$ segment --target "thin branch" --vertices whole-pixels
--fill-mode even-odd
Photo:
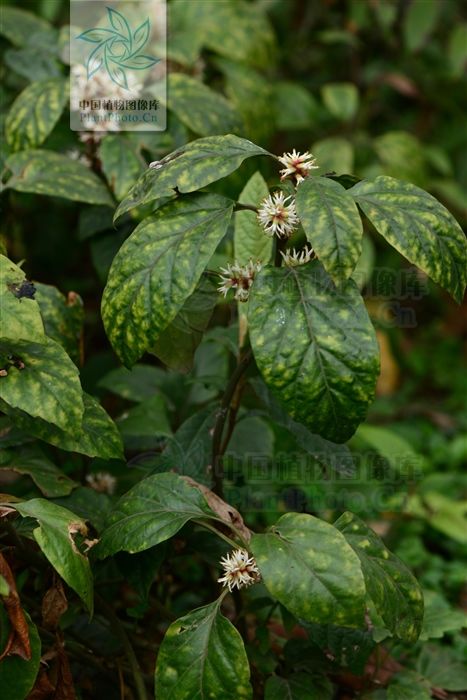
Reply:
[[[234,212],[243,211],[252,211],[256,213],[258,212],[258,208],[254,205],[244,204],[237,202],[235,206]]]

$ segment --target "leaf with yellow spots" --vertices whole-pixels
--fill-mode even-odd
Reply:
[[[135,184],[115,212],[114,220],[135,207],[147,204],[163,197],[173,196],[176,189],[181,193],[193,192],[225,177],[234,171],[248,158],[261,155],[272,156],[269,152],[249,141],[234,135],[230,134],[221,136],[212,136],[198,139],[185,145],[171,153],[146,171]]]
[[[242,638],[230,621],[220,613],[221,598],[213,603],[194,610],[172,623],[168,629],[159,650],[155,674],[156,696],[159,700],[200,700],[206,698],[222,698],[222,700],[250,700],[252,696],[249,665]]]
[[[35,297],[39,305],[41,314],[47,335],[61,344],[76,364],[82,364],[81,359],[82,349],[81,345],[82,329],[84,318],[83,300],[76,292],[70,291],[66,297],[54,286],[35,282],[36,293]]]
[[[84,408],[78,369],[61,346],[50,338],[46,338],[44,342],[4,339],[0,339],[0,362],[6,374],[0,377],[0,398],[13,409],[19,409],[32,416],[53,424],[65,431],[80,430]]]
[[[145,550],[170,538],[192,519],[216,519],[217,517],[208,505],[206,500],[199,490],[187,484],[181,476],[171,472],[167,472],[144,479],[126,493],[118,502],[110,515],[95,553],[100,559],[122,551],[136,553]]]
[[[248,313],[251,344],[258,367],[268,387],[281,402],[292,418],[328,440],[339,443],[347,441],[365,417],[368,406],[373,399],[379,368],[379,353],[374,331],[356,284],[350,279],[338,290],[317,260],[305,265],[292,268],[264,268],[256,278],[250,294]]]
[[[175,318],[188,298],[193,294],[210,259],[226,232],[232,214],[233,202],[219,195],[199,193],[168,202],[140,224],[122,246],[112,263],[102,301],[102,317],[107,334],[115,350],[125,365],[129,367],[137,361],[145,351],[151,351],[162,333]]]
[[[361,219],[355,202],[342,185],[328,178],[322,177],[307,177],[297,189],[296,198],[297,212],[308,240],[326,270],[336,283],[342,282],[350,277],[362,253],[363,228]]]
[[[42,144],[54,127],[60,116],[68,99],[68,80],[61,78],[53,78],[32,83],[24,89],[14,101],[6,117],[5,126],[6,141],[13,151],[20,151],[24,149],[37,147]]]
[[[40,526],[33,530],[33,535],[43,553],[53,567],[64,580],[82,599],[91,615],[93,608],[93,580],[88,557],[80,551],[78,539],[87,537],[87,526],[83,520],[67,509],[44,499],[38,498],[12,505],[22,516],[35,518]]]
[[[251,547],[264,582],[270,593],[295,616],[309,622],[328,623],[341,626],[356,627],[363,626],[365,609],[365,586],[359,559],[342,534],[332,525],[307,514],[288,513],[281,517],[269,533],[252,535]]]
[[[387,549],[381,539],[359,517],[347,511],[333,524],[341,532],[360,559],[367,592],[388,629],[397,637],[408,642],[415,642],[418,638],[422,627],[424,611],[423,595],[417,580],[401,560]]]
[[[24,271],[4,256],[0,254],[0,337],[5,338],[28,340],[40,342],[42,337],[46,343],[43,323],[38,302],[34,297],[34,289],[27,281]]]
[[[394,248],[451,294],[458,303],[462,302],[467,280],[467,244],[465,236],[460,226],[448,210],[430,194],[412,184],[386,176],[379,176],[373,179],[363,180],[348,190],[375,228]]]

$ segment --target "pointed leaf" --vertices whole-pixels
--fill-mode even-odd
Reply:
[[[95,551],[101,559],[120,551],[127,551],[131,553],[140,552],[168,539],[174,535],[191,519],[216,517],[199,490],[188,485],[183,478],[172,473],[165,473],[152,476],[142,480],[119,500],[109,518]]]
[[[2,691],[2,696],[11,700],[23,700],[28,697],[30,692],[33,687],[40,667],[41,655],[41,641],[36,626],[31,620],[28,614],[25,613],[28,624],[31,649],[31,658],[26,660],[16,655],[8,656],[0,662],[0,687]]]
[[[176,316],[184,303],[193,292],[210,258],[224,236],[232,214],[233,201],[215,194],[195,194],[169,202],[141,223],[123,245],[113,261],[102,301],[102,315],[107,334],[118,355],[127,366],[134,364],[146,350],[150,350],[162,332]]]
[[[360,561],[341,533],[333,526],[310,515],[289,513],[281,517],[270,533],[253,535],[250,544],[265,584],[271,595],[281,602],[292,614],[307,621],[355,627],[363,625],[365,609],[365,586]]]
[[[78,534],[83,537],[87,534],[87,528],[85,522],[69,510],[44,499],[33,499],[22,503],[15,503],[13,507],[24,517],[31,517],[36,519],[40,525],[32,532],[46,558],[64,580],[82,599],[91,614],[93,609],[93,580],[90,566],[87,556],[81,553],[76,543],[75,539]]]
[[[341,290],[337,290],[319,263],[315,261],[306,265],[293,268],[264,268],[255,280],[250,297],[248,315],[252,347],[257,364],[269,389],[276,395],[293,419],[303,424],[312,431],[333,442],[344,442],[349,439],[365,416],[368,405],[372,401],[379,369],[379,352],[374,330],[357,287],[352,280],[348,280]]]
[[[418,583],[413,575],[400,559],[389,551],[381,540],[365,523],[352,513],[346,512],[335,523],[335,527],[341,531],[360,559],[367,591],[377,610],[387,627],[395,636],[408,642],[415,642],[419,636],[423,620],[424,605],[422,592]]]
[[[379,176],[374,179],[361,181],[348,191],[380,234],[395,248],[412,263],[418,266],[430,277],[450,293],[459,304],[462,300],[467,280],[467,243],[462,229],[447,209],[427,192],[409,183],[386,176]]]
[[[297,189],[296,198],[296,205],[298,214],[308,240],[311,244],[323,266],[337,284],[349,278],[353,271],[362,252],[363,226],[358,210],[352,197],[339,183],[324,177],[309,177],[303,181]]]
[[[78,484],[68,477],[38,450],[26,449],[16,453],[12,456],[0,456],[0,469],[13,471],[15,473],[28,475],[45,496],[52,498],[68,495]]]
[[[261,155],[271,155],[265,150],[245,139],[230,134],[225,136],[206,137],[189,143],[170,154],[160,161],[157,166],[149,169],[141,176],[117,209],[115,219],[133,208],[173,194],[175,189],[182,193],[192,192],[220,179],[237,169],[246,158]]]
[[[232,623],[221,614],[219,600],[209,605],[196,609],[172,623],[167,631],[158,653],[155,679],[156,685],[156,695],[159,700],[195,700],[205,698],[222,698],[222,700],[249,700],[253,697],[249,680],[250,674],[248,661],[241,636]]]

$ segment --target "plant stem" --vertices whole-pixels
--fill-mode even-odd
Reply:
[[[237,543],[219,530],[213,526],[209,523],[203,520],[194,519],[192,522],[201,526],[209,530],[214,533],[222,539],[227,543],[234,549],[238,549],[238,543]],[[228,524],[221,521],[224,525]]]
[[[257,213],[258,209],[255,205],[244,204],[237,202],[235,206],[234,212],[241,211],[252,211],[256,213]]]
[[[251,360],[251,352],[249,349],[239,361],[239,362],[229,381],[222,398],[220,407],[214,428],[212,448],[212,457],[213,479],[214,484],[213,491],[222,498],[223,492],[223,474],[221,466],[221,458],[227,446],[225,442],[222,445],[222,440],[226,418],[238,383],[243,374],[246,370]]]

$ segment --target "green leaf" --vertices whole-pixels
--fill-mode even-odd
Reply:
[[[202,277],[195,290],[186,300],[172,322],[168,325],[155,342],[150,352],[158,357],[170,369],[183,372],[188,372],[193,368],[194,354],[201,341],[219,298],[217,289],[208,277]]]
[[[376,645],[371,629],[355,629],[331,625],[325,625],[314,623],[302,623],[308,633],[309,639],[323,651],[327,657],[332,659],[333,667],[339,667],[350,668],[354,675],[363,675],[369,657]]]
[[[461,304],[467,280],[467,247],[465,237],[459,225],[447,209],[427,192],[409,183],[386,176],[379,176],[372,180],[364,180],[348,190],[379,233],[395,248],[411,262],[419,267],[436,282],[453,295],[456,301]]]
[[[415,672],[410,670],[404,670],[395,674],[387,688],[387,700],[430,700],[432,696],[429,685]]]
[[[0,470],[6,470],[15,472],[15,473],[28,475],[32,479],[43,495],[52,498],[68,495],[78,484],[68,477],[58,468],[43,454],[40,451],[32,449],[26,449],[9,456],[0,454]]]
[[[163,382],[166,374],[161,368],[141,363],[135,366],[130,370],[120,367],[106,374],[99,382],[99,387],[105,388],[109,391],[130,401],[139,402],[152,397],[154,394],[158,393]]]
[[[172,473],[165,473],[152,476],[142,480],[119,500],[110,516],[100,541],[95,550],[100,559],[121,551],[140,552],[168,539],[178,532],[189,520],[201,518],[215,518],[213,513],[199,490],[188,485],[183,478]]]
[[[251,547],[266,586],[271,595],[281,602],[290,612],[306,621],[342,625],[352,627],[363,626],[365,607],[365,587],[359,559],[340,532],[333,526],[310,515],[305,514],[287,513],[278,520],[271,533],[252,535]]]
[[[443,596],[433,591],[425,590],[424,595],[425,607],[422,631],[419,638],[422,642],[431,639],[439,639],[443,637],[446,632],[455,632],[467,628],[467,614],[460,609],[456,609],[452,608]]]
[[[23,340],[40,341],[41,337],[46,341],[39,305],[36,300],[22,295],[22,286],[26,279],[24,271],[4,256],[0,254],[0,337],[16,340]]]
[[[52,130],[60,117],[68,98],[68,80],[61,78],[53,78],[45,80],[34,82],[22,91],[13,103],[6,117],[5,126],[6,139],[7,143],[13,151],[19,151],[41,145]]]
[[[67,298],[54,286],[39,283],[35,283],[36,291],[36,299],[39,305],[46,333],[52,339],[61,344],[76,364],[80,364],[80,341],[84,319],[83,301],[76,292],[68,292]]]
[[[112,199],[103,182],[82,163],[72,160],[64,155],[45,150],[36,149],[10,155],[7,159],[5,165],[13,174],[3,187],[19,191],[59,197],[75,201],[114,206]]]
[[[167,105],[186,126],[197,135],[208,136],[239,130],[241,126],[241,120],[239,114],[230,102],[220,94],[198,80],[182,73],[170,73],[168,83],[168,93],[169,97]]]
[[[136,362],[144,352],[151,349],[161,334],[174,319],[188,298],[195,290],[201,276],[217,246],[224,236],[232,214],[233,202],[219,195],[200,193],[168,202],[141,223],[123,245],[113,261],[102,301],[102,317],[107,334],[115,350],[125,365],[130,366]]]
[[[400,559],[390,552],[379,537],[361,520],[351,513],[346,512],[335,523],[335,527],[341,531],[360,559],[363,573],[368,594],[388,629],[397,637],[408,642],[415,642],[418,638],[421,630],[424,608],[422,591],[416,579]]]
[[[415,494],[409,498],[406,508],[407,512],[415,516],[423,518],[434,528],[462,544],[467,546],[467,500],[457,501],[435,491],[426,491],[421,495]]]
[[[8,596],[10,591],[8,583],[4,577],[0,575],[0,596]]]
[[[31,43],[31,37],[34,44],[34,37],[50,31],[51,25],[36,14],[12,6],[4,5],[2,8],[2,20],[0,24],[0,34],[4,36],[17,46],[25,46]]]
[[[303,181],[297,189],[296,198],[296,205],[298,214],[308,240],[311,244],[323,266],[336,283],[346,280],[352,273],[357,263],[362,251],[363,226],[358,210],[353,199],[342,185],[328,178],[316,177],[309,177]]]
[[[404,131],[389,131],[374,140],[374,144],[375,150],[383,166],[384,174],[413,182],[415,184],[423,186],[427,180],[426,169],[426,150],[424,146],[414,135]]]
[[[38,418],[32,418],[22,411],[11,409],[5,405],[1,407],[11,418],[14,423],[26,433],[32,435],[65,451],[76,452],[92,457],[99,457],[103,459],[123,459],[123,446],[119,431],[116,425],[96,399],[83,392],[82,396],[84,407],[82,423],[79,427],[75,427],[69,431],[65,431],[47,422]]]
[[[412,480],[423,470],[426,465],[426,460],[421,454],[415,451],[410,442],[394,431],[384,427],[364,424],[357,429],[356,437],[361,438],[371,447],[377,451],[381,456],[385,458],[396,474],[401,475]]]
[[[102,163],[102,168],[111,189],[115,196],[117,201],[121,201],[127,194],[134,182],[138,178],[145,167],[144,161],[137,153],[135,148],[132,143],[121,134],[115,135],[105,135],[100,145],[99,152],[99,157]]]
[[[441,3],[437,0],[411,0],[406,13],[403,26],[403,30],[405,43],[409,51],[415,51],[421,48],[431,33],[435,28],[439,13],[441,9]]]
[[[450,648],[443,648],[438,646],[424,645],[417,660],[417,670],[428,682],[431,687],[441,688],[448,691],[455,692],[467,691],[467,668],[464,663],[458,659]]]
[[[349,279],[340,291],[336,289],[318,261],[294,268],[267,268],[262,270],[255,280],[250,297],[248,314],[252,347],[257,364],[269,389],[276,395],[292,418],[332,442],[343,442],[349,439],[365,416],[368,405],[373,398],[379,367],[379,353],[376,338],[362,299],[354,282]]]
[[[58,60],[44,49],[31,47],[26,47],[19,49],[8,49],[4,54],[4,62],[9,68],[30,82],[48,80],[46,79],[60,77],[62,73]]]
[[[158,653],[155,678],[157,700],[195,700],[195,698],[222,698],[222,700],[247,700],[252,698],[252,689],[249,681],[250,675],[248,659],[246,655],[242,638],[232,623],[221,614],[219,600],[211,604],[194,610],[172,623],[167,631]]]
[[[328,172],[335,172],[338,174],[354,172],[354,150],[353,146],[348,140],[338,137],[332,137],[318,141],[313,144],[311,149],[318,165],[320,174],[324,174]]]
[[[115,219],[135,207],[147,204],[162,197],[173,196],[175,189],[182,193],[193,192],[228,175],[239,167],[246,158],[261,155],[272,155],[267,151],[245,139],[230,134],[223,136],[215,136],[198,139],[183,146],[161,160],[156,167],[150,168],[143,174],[130,191],[128,195],[120,204],[115,214]]]
[[[465,69],[467,62],[467,23],[459,23],[452,31],[450,35],[448,49],[448,56],[452,71],[456,77],[461,77]]]
[[[11,504],[23,517],[31,517],[36,519],[40,525],[33,532],[34,537],[45,556],[53,567],[64,580],[80,597],[91,614],[93,609],[93,580],[90,566],[87,556],[81,553],[75,541],[76,535],[84,536],[88,533],[85,522],[70,511],[49,501],[42,499],[32,499],[26,502]]]
[[[235,213],[234,221],[235,225],[234,240],[234,257],[240,264],[245,264],[251,259],[255,261],[260,260],[265,264],[270,261],[273,244],[271,237],[267,236],[259,225],[254,211],[243,210]],[[239,196],[238,203],[258,207],[263,199],[269,195],[268,187],[261,173],[257,171],[251,176]]]
[[[31,659],[26,660],[17,655],[10,655],[4,658],[0,663],[0,685],[3,697],[9,700],[24,700],[28,697],[36,679],[40,667],[41,653],[41,641],[36,626],[31,620],[28,614],[25,612],[29,630],[29,637],[31,648]]]
[[[128,450],[152,450],[161,445],[161,439],[172,435],[172,433],[167,415],[166,401],[159,393],[143,401],[136,406],[128,410],[117,420],[117,424],[123,439],[125,446]]]
[[[309,130],[316,118],[318,108],[316,101],[308,90],[298,83],[292,82],[284,82],[280,81],[273,84],[276,110],[276,120],[277,128],[281,130],[299,130],[304,129]]]
[[[40,418],[65,430],[79,430],[84,410],[81,387],[77,368],[60,345],[47,337],[46,342],[35,342],[23,340],[14,341],[9,339],[0,341],[0,356],[13,356],[16,362],[25,364],[22,369],[13,364],[7,365],[7,376],[0,377],[0,398],[13,408],[21,410],[34,417]]]
[[[350,121],[355,115],[358,109],[359,103],[359,97],[357,87],[352,83],[327,83],[321,89],[322,98],[326,107],[333,116],[343,121]]]
[[[323,675],[311,674],[301,671],[291,675],[287,678],[283,678],[275,675],[270,677],[266,682],[264,700],[306,700],[331,700],[334,696],[333,686],[327,677]]]

